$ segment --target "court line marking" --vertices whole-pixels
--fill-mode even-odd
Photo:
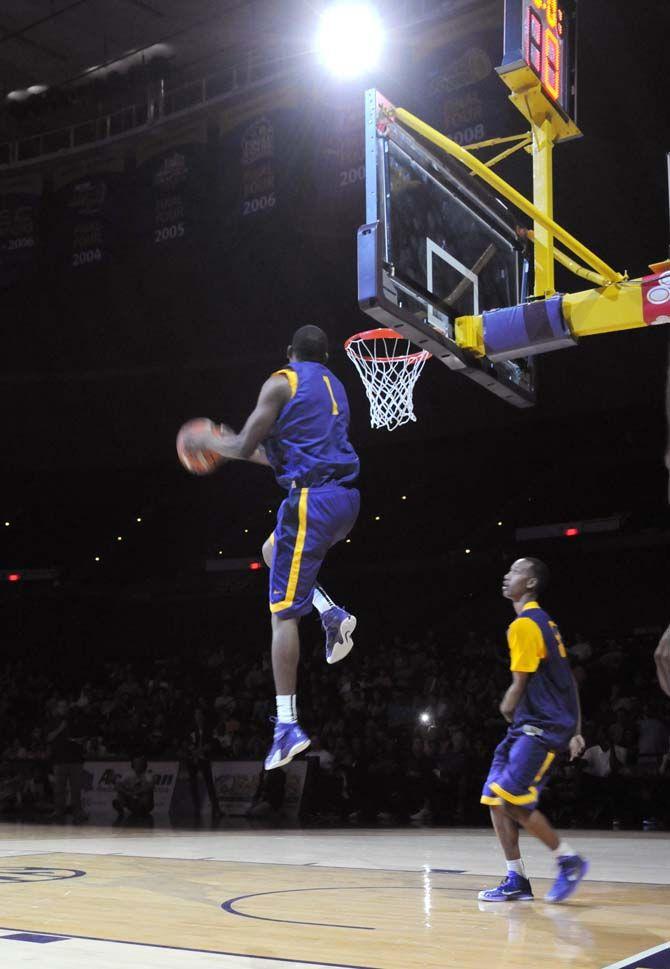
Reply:
[[[173,856],[129,854],[125,852],[98,852],[80,849],[69,851],[63,850],[41,851],[33,851],[22,854],[4,856],[0,854],[0,863],[4,860],[36,856],[41,857],[55,855],[84,855],[94,857],[134,858],[153,861],[182,862],[208,861],[212,863],[236,865],[251,865],[271,867],[313,867],[325,870],[340,871],[350,871],[381,872],[401,874],[405,873],[412,874],[429,872],[438,873],[469,874],[477,877],[480,873],[463,870],[455,870],[422,866],[417,868],[389,868],[324,864],[318,861],[308,862],[271,862],[249,861],[232,858],[215,858],[210,856],[202,858],[177,857]],[[490,873],[494,878],[499,872]]]
[[[32,851],[14,855],[0,855],[0,862],[9,859],[18,859],[35,856],[42,857],[54,855],[84,855],[94,857],[112,857],[172,862],[192,862],[202,860],[220,864],[295,868],[310,866],[328,871],[380,872],[400,874],[422,874],[427,871],[435,874],[449,872],[449,869],[435,868],[423,865],[417,868],[390,868],[336,865],[317,862],[270,862],[248,861],[232,858],[211,858],[197,859],[180,856],[148,855],[129,854],[125,852],[98,852],[81,849],[75,850]],[[583,878],[583,882],[596,885],[608,884],[670,889],[670,882],[639,882],[593,877],[591,867],[588,878]],[[500,870],[484,872],[465,870],[453,870],[474,877],[500,877]],[[551,881],[552,876],[538,876],[533,880],[542,881]]]
[[[18,883],[27,884],[32,884],[50,881],[62,881],[85,876],[87,874],[83,869],[67,868],[52,866],[8,865],[1,864],[4,859],[0,858],[0,884],[14,884]],[[37,877],[23,881],[20,878],[5,874],[13,871],[17,874],[24,874],[29,877],[32,874],[40,874],[44,872],[68,872],[68,874],[61,874],[50,877]]]
[[[668,942],[638,953],[633,954],[627,958],[613,964],[603,967],[603,969],[625,969],[635,962],[660,952],[670,950],[670,942]]]
[[[384,967],[366,966],[299,959],[288,956],[269,956],[238,952],[166,945],[161,944],[90,936],[70,933],[66,934],[49,932],[49,935],[63,940],[72,939],[105,943],[126,945],[164,950],[238,957],[263,961],[293,963],[306,966],[328,967],[328,969],[382,969]],[[43,930],[39,931],[21,928],[0,926],[0,931],[5,931],[38,935],[47,933]]]
[[[305,921],[282,919],[245,913],[237,910],[233,907],[234,903],[246,899],[272,895],[316,891],[337,891],[350,890],[367,891],[376,886],[330,886],[326,887],[320,887],[297,889],[290,889],[244,894],[222,902],[220,907],[229,914],[250,919],[268,921],[286,924],[308,925],[370,931],[376,931],[374,927]]]
[[[223,902],[220,907],[230,914],[251,919],[267,921],[284,924],[293,924],[375,931],[375,927],[336,924],[284,919],[241,912],[233,907],[234,903],[245,899],[271,895],[319,891],[360,891],[381,890],[424,891],[423,886],[403,885],[375,886],[318,886],[299,889],[289,889],[252,893],[241,895]],[[479,888],[460,888],[445,886],[435,886],[435,891],[450,892],[477,892]]]

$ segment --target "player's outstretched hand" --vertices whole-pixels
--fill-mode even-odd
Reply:
[[[670,625],[663,634],[654,654],[656,664],[659,683],[665,693],[670,697]]]
[[[212,432],[213,422],[208,418],[201,418],[188,421],[182,428],[180,432],[180,442],[183,448],[188,451],[196,451],[206,449]]]
[[[570,759],[571,761],[579,757],[584,752],[586,744],[583,737],[579,734],[573,736],[569,744]]]
[[[183,442],[185,447],[193,451],[205,451],[210,450],[219,455],[223,454],[222,447],[225,447],[226,441],[234,437],[234,432],[226,424],[216,424],[209,419],[202,419],[197,426],[190,430],[184,435]]]

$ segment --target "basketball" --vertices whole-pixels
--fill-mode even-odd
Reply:
[[[195,475],[204,475],[212,473],[221,465],[229,460],[211,449],[201,449],[193,445],[192,441],[205,432],[210,431],[222,437],[220,427],[207,418],[196,418],[185,423],[179,430],[176,441],[176,447],[179,461],[186,470]]]

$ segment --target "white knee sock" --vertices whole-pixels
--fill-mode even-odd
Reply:
[[[576,853],[570,844],[566,840],[561,840],[557,848],[553,851],[554,856],[557,860],[562,857],[575,855]]]
[[[318,584],[315,588],[313,596],[313,605],[321,615],[334,606],[334,604],[325,591]]]
[[[522,877],[526,879],[526,872],[523,860],[520,857],[519,859],[510,861],[508,860],[506,861],[507,867],[507,871],[516,873]]]
[[[296,695],[276,695],[277,713],[277,718],[280,723],[297,723],[297,700]]]

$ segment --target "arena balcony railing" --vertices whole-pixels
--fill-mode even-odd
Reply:
[[[141,100],[115,111],[99,115],[95,118],[9,141],[0,144],[0,170],[17,168],[33,164],[37,161],[65,155],[119,139],[167,119],[186,115],[203,107],[243,93],[285,76],[294,69],[294,62],[290,52],[250,50],[241,62],[221,68],[215,72],[170,88],[162,81],[147,85],[146,96]]]

